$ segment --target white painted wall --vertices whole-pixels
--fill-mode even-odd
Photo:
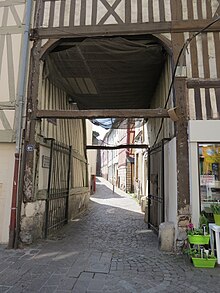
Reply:
[[[43,167],[43,156],[47,156],[45,157],[50,158],[50,148],[44,146],[40,146],[40,155],[39,172],[39,176],[38,189],[41,190],[46,189],[47,191],[48,185],[49,167]]]
[[[220,140],[220,120],[199,120],[195,121],[189,121],[189,141],[192,142],[201,142],[199,143],[206,142],[219,142]]]
[[[190,185],[190,198],[192,213],[192,223],[196,226],[198,226],[199,220],[200,211],[199,192],[199,180],[198,153],[198,147],[197,142],[189,142],[189,165]]]
[[[176,151],[176,138],[175,138],[170,141],[170,142],[165,144],[164,149],[164,153],[165,181],[164,179],[165,185],[165,221],[175,222],[174,223],[176,227],[177,223],[177,172]]]
[[[96,175],[96,164],[97,154],[97,150],[88,150],[87,153],[88,162],[89,174],[89,179],[91,175]],[[86,120],[86,129],[87,141],[87,145],[92,145],[92,140],[93,124],[88,120]]]
[[[199,178],[198,155],[198,143],[220,143],[220,120],[198,120],[196,121],[189,121],[188,129],[189,137],[189,161],[190,183],[190,195],[191,199],[192,217],[192,221],[197,227],[199,220],[200,210],[199,187]]]
[[[11,205],[12,186],[13,182],[14,159],[15,148],[15,144],[5,143],[1,143],[0,146],[0,243],[8,243],[9,229],[10,213],[9,213]]]

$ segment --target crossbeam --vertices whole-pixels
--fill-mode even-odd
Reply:
[[[86,148],[88,150],[108,150],[125,149],[148,149],[148,145],[144,144],[127,144],[125,145],[110,146],[98,145],[87,145]]]
[[[108,118],[169,118],[168,110],[166,109],[158,108],[156,109],[113,109],[79,110],[38,110],[36,114],[37,119],[38,118],[47,118],[68,119],[85,119]]]
[[[146,23],[120,24],[116,25],[112,24],[85,26],[63,27],[52,27],[33,29],[31,30],[30,35],[31,40],[38,39],[44,39],[48,38],[53,39],[67,38],[91,36],[112,36],[118,35],[120,36],[126,34],[132,35],[143,34],[150,34],[169,33],[192,32],[197,32],[205,27],[210,24],[210,20],[202,19],[198,20],[182,21],[172,21],[163,22],[163,21],[151,23],[152,22]],[[210,27],[205,30],[207,31],[219,31],[220,27],[220,23],[216,23]]]

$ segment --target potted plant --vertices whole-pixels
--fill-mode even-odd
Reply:
[[[211,204],[211,210],[213,214],[215,222],[216,225],[220,226],[220,203],[218,202],[219,203],[215,203]]]
[[[188,226],[187,233],[188,241],[190,244],[194,244],[201,245],[209,244],[210,236],[211,235],[207,233],[208,229],[206,225],[203,225],[202,228],[194,228],[194,226],[191,222]]]
[[[188,254],[189,252],[189,256],[190,254],[194,266],[198,268],[214,268],[216,263],[217,259],[212,253],[210,255],[209,251],[199,247],[198,250],[193,248],[190,248]]]

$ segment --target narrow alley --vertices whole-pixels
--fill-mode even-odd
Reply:
[[[0,292],[45,292],[66,292],[83,293],[114,292],[121,293],[128,292],[132,293],[175,292],[210,292],[219,292],[220,284],[220,268],[210,269],[196,269],[185,256],[163,253],[158,250],[158,242],[156,234],[148,230],[139,206],[132,197],[117,189],[113,194],[110,183],[101,178],[97,178],[97,193],[91,197],[89,208],[86,212],[63,228],[59,233],[46,241],[42,241],[34,246],[17,250],[7,250],[4,246],[0,246]]]

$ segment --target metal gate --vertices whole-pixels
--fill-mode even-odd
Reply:
[[[162,142],[153,148],[149,149],[148,154],[148,224],[149,228],[152,228],[158,232],[160,223],[164,222],[164,165],[164,139]]]
[[[59,229],[68,222],[68,206],[70,185],[71,151],[71,147],[57,142],[53,139],[49,139],[51,143],[50,150],[50,158],[49,169],[48,184],[46,205],[45,226],[45,238],[52,233]]]

